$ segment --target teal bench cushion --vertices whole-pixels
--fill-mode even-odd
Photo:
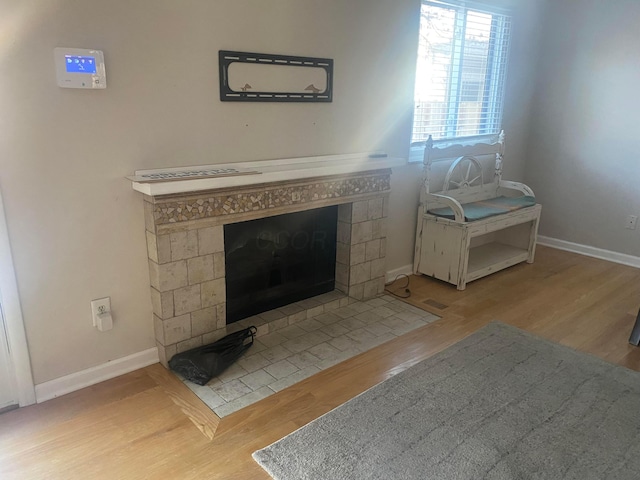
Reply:
[[[530,196],[510,197],[501,196],[496,198],[470,203],[462,204],[465,216],[465,221],[471,222],[494,216],[503,214],[520,209],[532,206],[536,204],[535,197]],[[430,210],[427,212],[433,215],[450,219],[456,219],[452,209],[448,207],[444,207]]]

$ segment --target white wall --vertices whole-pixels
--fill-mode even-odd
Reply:
[[[0,7],[0,176],[36,384],[40,383],[154,346],[141,198],[124,178],[137,169],[363,151],[379,148],[406,158],[410,133],[419,0],[329,0],[321,2],[306,0],[215,0],[138,0],[134,1],[4,0]],[[296,104],[220,103],[218,96],[217,50],[223,49],[328,57],[335,59],[334,103],[328,104]],[[518,15],[505,118],[511,162],[505,169],[512,179],[523,173],[531,88],[528,79],[533,68],[535,9],[529,3]],[[397,268],[412,262],[420,168],[413,165],[394,172],[387,269]],[[103,91],[66,90],[56,87],[52,49],[57,46],[92,48],[104,50],[109,88]],[[115,322],[114,330],[100,334],[91,325],[89,301],[111,295]]]
[[[640,195],[638,187],[640,176],[639,150],[640,98],[637,91],[640,84],[640,63],[638,59],[640,4],[637,0],[564,0],[550,4],[544,36],[543,56],[541,61],[532,127],[532,133],[525,179],[531,185],[543,207],[540,229],[542,235],[640,257],[640,231],[624,229],[625,216],[631,214],[640,216]]]

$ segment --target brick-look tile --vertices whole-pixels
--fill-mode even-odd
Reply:
[[[188,381],[184,384],[197,395],[209,408],[214,409],[222,405],[226,404],[225,400],[213,391],[212,387],[206,386],[201,386]]]
[[[260,325],[256,326],[256,337],[261,337],[270,333],[269,326],[268,322],[263,324],[264,325]]]
[[[217,385],[212,388],[214,392],[224,399],[225,401],[229,402],[249,393],[251,393],[252,390],[239,380],[235,379],[225,383]]]
[[[312,354],[316,357],[321,360],[327,360],[339,357],[340,351],[329,344],[325,342],[317,345],[309,349],[308,352]]]
[[[357,342],[345,335],[331,339],[327,343],[333,347],[339,350],[343,351],[349,349],[358,349]]]
[[[276,310],[272,310],[260,313],[258,316],[262,319],[267,322],[272,322],[286,317],[286,314],[281,311],[277,309]]]
[[[298,371],[298,367],[286,360],[281,360],[277,362],[264,368],[265,371],[277,379],[281,379],[290,375],[297,371]]]
[[[278,392],[286,388],[311,376],[320,371],[319,367],[313,366],[309,366],[277,381],[269,385],[269,388],[273,390],[274,392]]]
[[[187,266],[185,261],[174,262],[160,265],[150,260],[149,262],[150,280],[151,286],[155,288],[160,292],[164,292],[186,286],[188,285]]]
[[[198,310],[202,308],[200,286],[199,284],[178,289],[174,291],[174,309],[177,316]]]
[[[199,250],[199,255],[205,255],[224,251],[224,231],[223,226],[218,226],[197,229]]]
[[[327,325],[320,329],[320,331],[328,335],[333,338],[335,338],[344,335],[350,331],[346,328],[338,323],[335,324]]]
[[[223,328],[226,324],[226,303],[221,303],[216,305],[216,311],[218,323],[218,328]]]
[[[152,287],[150,288],[151,294],[151,298],[153,313],[162,319],[170,318],[174,316],[173,292],[171,291],[161,293],[161,292]]]
[[[388,217],[389,213],[390,198],[389,196],[385,196],[383,202],[383,211],[382,215],[384,219],[385,218]]]
[[[371,279],[371,266],[370,261],[359,265],[352,266],[350,276],[350,285],[354,285],[358,284],[363,283]]]
[[[169,319],[163,320],[164,336],[165,344],[169,345],[184,341],[191,337],[191,322],[190,315],[187,314]]]
[[[352,213],[352,223],[356,223],[363,222],[368,220],[368,201],[363,201],[353,202]]]
[[[213,254],[191,258],[187,260],[188,274],[188,280],[190,285],[192,285],[215,279],[214,270],[214,259]]]
[[[302,310],[299,312],[295,313],[288,316],[288,325],[292,325],[305,320],[307,317],[307,310]]]
[[[277,332],[273,332],[266,335],[260,337],[260,341],[269,348],[274,347],[281,344],[287,340],[286,337]]]
[[[335,310],[338,310],[336,309],[332,309],[331,312],[327,312],[323,314],[316,316],[314,319],[326,325],[332,324],[340,320],[342,318],[334,314]]]
[[[387,243],[387,239],[385,238],[381,238],[380,241],[380,258],[384,258],[386,257]]]
[[[336,244],[336,262],[349,265],[350,261],[349,254],[350,256],[349,247],[346,243],[338,242]]]
[[[221,418],[237,411],[273,394],[273,390],[266,386],[242,396],[220,406],[215,408],[214,412]]]
[[[246,375],[248,372],[242,367],[238,363],[234,363],[225,370],[220,374],[218,376],[219,380],[223,383],[230,382],[236,380],[241,377]]]
[[[365,261],[369,261],[380,258],[380,239],[375,239],[365,243],[365,247],[366,245]]]
[[[182,342],[179,342],[176,346],[178,354],[179,353],[195,348],[202,346],[202,336],[196,336],[198,337],[193,337]]]
[[[350,244],[351,242],[351,223],[339,221],[337,228],[337,241],[341,243]]]
[[[217,329],[213,331],[212,332],[203,334],[202,337],[203,341],[203,345],[207,345],[213,343],[218,340],[222,338],[226,335],[226,330],[222,329]]]
[[[348,283],[344,283],[340,282],[336,277],[335,288],[336,290],[347,295],[348,295],[349,291]],[[343,304],[343,300],[338,300],[339,305],[337,306],[339,307],[344,306],[349,303],[347,302]]]
[[[373,220],[378,219],[383,217],[383,208],[384,198],[381,197],[369,200],[368,205],[368,218],[366,219]]]
[[[165,342],[164,329],[163,320],[157,316],[153,314],[155,338],[157,342],[163,345],[167,342]]]
[[[325,305],[319,305],[319,306],[307,309],[307,318],[312,318],[323,313],[325,310]]]
[[[350,270],[348,266],[343,264],[336,264],[335,277],[336,282],[343,285],[347,285],[349,282],[349,270]]]
[[[295,303],[305,309],[310,309],[321,305],[321,301],[314,299],[316,298],[308,298]]]
[[[158,257],[156,235],[148,231],[145,231],[146,237],[148,257],[150,259],[159,264]]]
[[[292,353],[281,345],[276,345],[260,352],[266,359],[273,363],[280,361],[292,355]]]
[[[168,369],[168,363],[171,358],[177,353],[176,344],[165,346],[159,343],[156,343],[158,350],[160,363]]]
[[[262,387],[274,382],[276,379],[264,370],[261,369],[244,376],[238,379],[250,388],[250,389],[254,391]]]
[[[145,200],[143,203],[144,216],[145,226],[146,231],[150,232],[155,233],[154,205],[149,202]]]
[[[308,351],[303,351],[288,358],[287,361],[298,367],[299,369],[303,369],[307,367],[317,365],[320,361],[320,359]]]
[[[211,307],[204,309],[195,311],[191,313],[191,320],[192,336],[200,335],[212,332],[217,329],[217,318],[216,307]]]
[[[283,317],[269,322],[269,331],[278,331],[288,326],[289,326],[289,318],[286,316]]]
[[[366,250],[366,243],[359,243],[350,247],[350,264],[351,266],[365,262]]]
[[[352,206],[351,202],[346,204],[342,204],[338,206],[338,221],[347,223],[351,223],[352,219]]]
[[[364,287],[363,298],[367,299],[372,298],[374,298],[378,293],[378,289],[379,281],[378,279],[374,279],[369,281],[365,282]]]
[[[297,324],[298,327],[306,332],[309,332],[320,329],[324,324],[318,321],[313,318],[309,318]]]
[[[362,283],[357,285],[353,285],[349,287],[349,295],[351,299],[356,300],[362,300],[365,298],[364,295],[364,283]]]
[[[351,243],[356,244],[363,243],[372,240],[373,236],[373,221],[364,221],[366,222],[356,223],[352,224],[351,229]]]
[[[238,364],[243,367],[246,371],[250,373],[256,371],[265,367],[271,364],[271,362],[258,352],[252,355],[243,357],[238,360]],[[256,346],[255,344],[250,348],[249,352]]]
[[[291,325],[284,328],[278,330],[278,333],[288,339],[295,338],[304,335],[306,331],[296,325]]]
[[[302,306],[295,303],[292,303],[279,308],[277,310],[281,312],[285,315],[287,316],[295,314],[300,312],[304,310]]]
[[[371,221],[372,225],[372,238],[383,238],[387,237],[387,218],[380,218],[382,219],[373,220]]]
[[[171,260],[174,261],[186,259],[194,257],[198,255],[198,237],[196,231],[186,231],[184,232],[176,232],[170,234],[171,256]]]
[[[218,252],[213,254],[214,268],[214,278],[220,278],[225,277],[225,256],[224,252]]]
[[[162,264],[166,263],[171,262],[171,256],[170,235],[166,234],[164,235],[158,235],[156,239],[157,247],[157,251],[158,263]]]
[[[384,258],[379,258],[381,259],[376,259],[371,261],[370,266],[371,264],[371,270],[370,272],[371,278],[375,278],[385,276],[385,266],[386,262]]]
[[[225,279],[221,278],[206,282],[201,283],[202,307],[204,308],[224,303],[226,299],[225,286]]]
[[[334,310],[340,307],[340,300],[334,300],[330,302],[329,302],[324,305],[324,311],[327,312],[333,310]]]

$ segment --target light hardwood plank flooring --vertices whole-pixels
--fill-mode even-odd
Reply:
[[[640,370],[640,349],[628,345],[627,340],[640,304],[640,270],[540,246],[534,265],[522,264],[469,284],[465,291],[459,293],[453,286],[422,277],[411,277],[409,302],[444,318],[321,372],[276,394],[220,420],[183,385],[158,364],[42,404],[13,411],[0,415],[0,479],[36,479],[269,479],[251,458],[252,452],[273,442],[374,385],[445,348],[495,319],[633,369]]]

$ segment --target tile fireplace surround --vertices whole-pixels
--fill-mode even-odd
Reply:
[[[403,159],[385,157],[372,159],[366,154],[353,154],[278,160],[136,172],[132,187],[144,194],[144,212],[155,335],[161,362],[165,367],[174,354],[217,340],[227,334],[250,325],[257,325],[258,337],[344,305],[325,303],[308,308],[284,307],[226,325],[224,225],[237,222],[334,205],[338,205],[338,221],[336,259],[336,290],[358,300],[372,298],[384,291],[387,226],[391,168],[406,164]],[[201,170],[206,168],[232,168],[238,171],[237,175],[152,182],[139,181],[142,175]]]

